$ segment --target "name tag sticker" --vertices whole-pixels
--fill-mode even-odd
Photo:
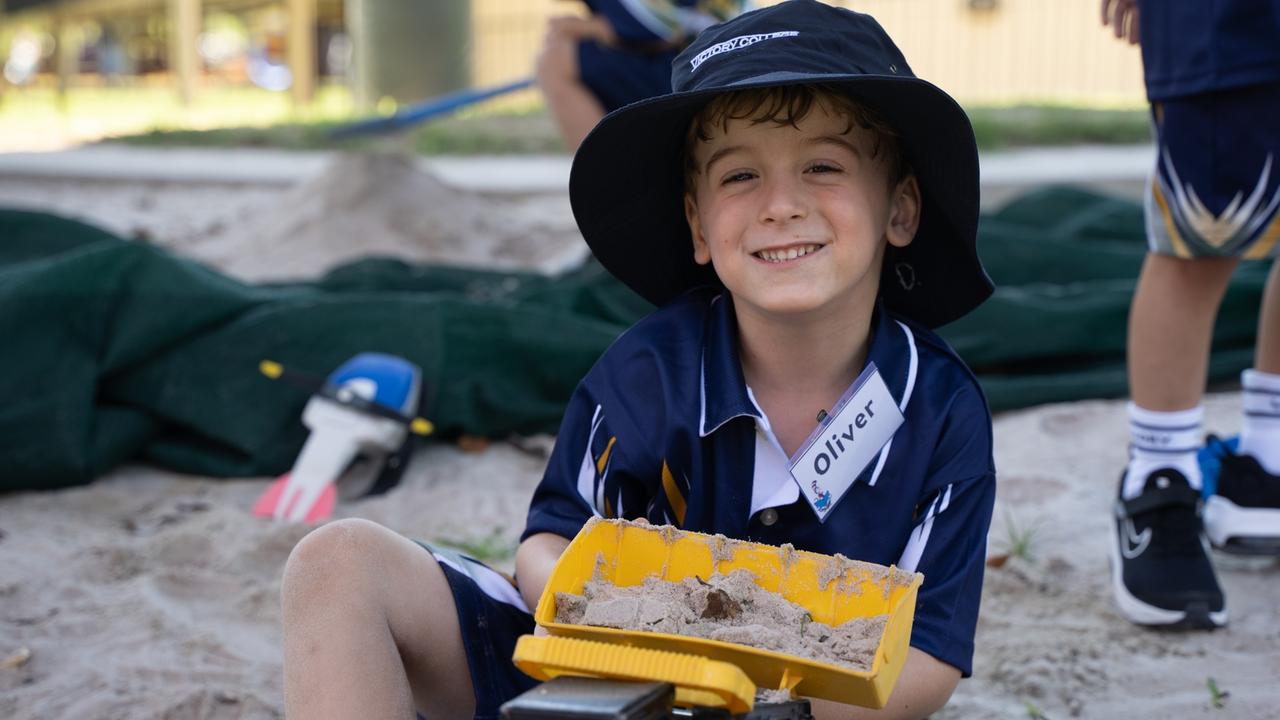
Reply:
[[[869,363],[865,370],[845,393],[827,418],[812,432],[790,464],[790,472],[820,521],[824,521],[831,510],[903,423],[903,416],[874,363]]]

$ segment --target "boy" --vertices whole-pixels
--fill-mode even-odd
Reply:
[[[882,29],[869,17],[807,0],[793,0],[708,29],[673,64],[674,93],[630,106],[605,118],[579,149],[569,184],[574,211],[588,244],[611,272],[662,308],[622,335],[584,379],[570,402],[546,475],[535,493],[516,563],[518,586],[471,560],[422,548],[372,524],[348,521],[317,530],[295,549],[285,575],[286,703],[299,716],[411,716],[415,704],[430,717],[495,717],[502,702],[535,684],[509,662],[517,635],[535,630],[530,616],[556,558],[590,516],[620,516],[888,564],[923,573],[909,656],[889,706],[881,713],[815,702],[817,717],[922,717],[944,705],[962,675],[969,675],[994,489],[990,416],[973,375],[928,328],[966,314],[992,292],[974,249],[977,214],[976,147],[964,112],[943,92],[915,77]]]
[[[1274,259],[1280,249],[1280,167],[1280,131],[1273,120],[1280,108],[1280,2],[1232,0],[1210,3],[1136,3],[1132,0],[1102,0],[1103,22],[1131,43],[1140,43],[1159,156],[1145,198],[1149,249],[1131,307],[1128,346],[1131,448],[1115,507],[1111,557],[1113,589],[1121,615],[1135,624],[1213,629],[1227,623],[1227,607],[1203,541],[1205,532],[1214,545],[1247,553],[1280,553],[1280,265],[1272,264],[1260,312],[1254,368],[1243,373],[1245,416],[1238,454],[1225,443],[1211,440],[1208,450],[1220,464],[1215,493],[1210,487],[1201,526],[1202,471],[1196,457],[1201,440],[1202,403],[1214,318],[1239,259]]]
[[[590,13],[588,17],[568,16],[551,18],[537,64],[537,80],[568,150],[575,151],[584,137],[606,113],[636,101],[670,92],[670,66],[677,53],[702,29],[741,13],[746,0],[586,0]]]

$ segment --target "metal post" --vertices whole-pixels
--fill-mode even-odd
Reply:
[[[194,90],[199,68],[199,58],[197,50],[198,38],[202,23],[201,0],[168,0],[168,10],[170,25],[169,50],[169,67],[175,78],[180,99],[183,105],[190,105],[194,97]]]
[[[0,72],[0,104],[2,106],[7,82],[2,72]],[[5,0],[0,0],[0,27],[3,27],[5,16]],[[4,57],[1,54],[0,57]]]
[[[288,62],[292,77],[292,97],[295,107],[300,107],[310,103],[314,96],[317,70],[316,41],[316,0],[288,0],[288,41],[287,50]]]
[[[61,113],[65,115],[69,110],[69,91],[71,83],[71,77],[78,64],[78,48],[72,43],[68,26],[68,16],[65,2],[60,2],[56,5],[53,16],[55,47],[55,68],[57,79],[56,103]]]
[[[353,45],[352,79],[358,106],[368,110],[384,97],[390,97],[404,104],[470,87],[470,66],[471,0],[344,0],[345,14]]]

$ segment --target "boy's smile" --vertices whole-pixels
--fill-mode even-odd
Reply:
[[[702,265],[710,262],[739,307],[771,315],[869,308],[875,300],[885,241],[902,246],[910,243],[918,220],[920,197],[913,177],[891,186],[888,163],[876,151],[877,135],[852,123],[843,113],[832,113],[821,100],[796,125],[731,119],[726,127],[714,126],[707,141],[698,143],[693,157],[698,173],[686,201],[686,212],[693,238],[695,260]]]

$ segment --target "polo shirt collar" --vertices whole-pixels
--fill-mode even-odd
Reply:
[[[737,325],[732,300],[728,293],[722,293],[713,299],[701,360],[701,415],[699,429],[701,437],[705,437],[733,418],[749,416],[759,420],[763,415],[749,394],[742,371],[737,346]]]
[[[701,361],[701,415],[699,429],[701,437],[709,435],[731,419],[746,416],[762,421],[765,417],[751,396],[743,375],[737,347],[737,326],[731,298],[726,292],[713,298]],[[868,362],[873,361],[894,398],[904,407],[914,385],[917,362],[914,334],[906,325],[892,317],[878,299],[873,314]]]

